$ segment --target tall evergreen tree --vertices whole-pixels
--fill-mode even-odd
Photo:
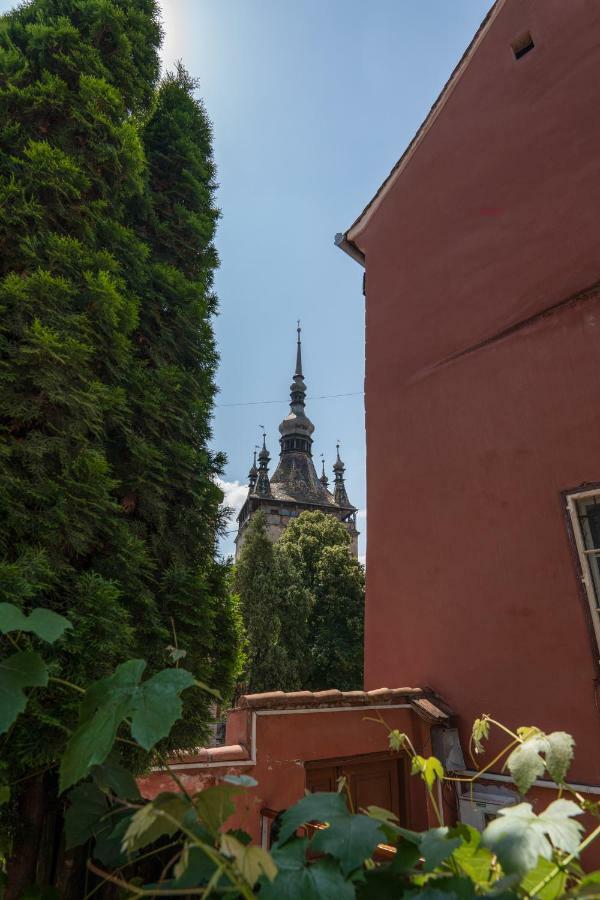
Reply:
[[[287,630],[283,622],[285,611],[282,588],[286,580],[280,567],[275,547],[267,535],[265,514],[261,511],[255,515],[248,528],[236,567],[235,586],[241,601],[241,610],[245,627],[247,643],[246,690],[253,693],[281,689],[292,690],[300,686],[299,674],[293,669],[285,639]]]
[[[67,614],[74,626],[55,653],[54,675],[83,684],[100,676],[128,655],[141,655],[162,666],[174,634],[189,652],[189,665],[210,683],[217,674],[226,690],[232,682],[237,662],[235,611],[226,592],[227,573],[213,564],[220,494],[213,481],[220,462],[207,449],[216,360],[210,321],[215,309],[210,287],[216,258],[212,244],[216,216],[209,126],[181,72],[166,81],[155,100],[160,33],[155,0],[33,0],[0,19],[0,338],[0,600],[28,608],[43,606]],[[56,684],[45,706],[20,719],[9,738],[7,777],[12,781],[28,776],[13,793],[14,857],[6,898],[18,897],[37,870],[53,874],[62,897],[80,896],[79,886],[69,887],[61,861],[44,869],[43,825],[53,845],[62,825],[53,765],[65,739],[64,723],[75,722],[78,695]],[[193,706],[190,729],[177,740],[196,742],[206,720],[206,701]],[[179,112],[169,119],[168,105],[177,101]]]
[[[134,622],[152,620],[154,611],[144,584],[151,565],[143,543],[122,516],[119,491],[106,450],[109,430],[127,428],[129,416],[124,382],[131,362],[131,334],[137,323],[139,303],[135,283],[148,251],[127,223],[126,207],[144,189],[144,153],[131,114],[140,115],[151,98],[158,69],[159,28],[154,0],[36,0],[0,18],[0,275],[0,599],[25,607],[43,606],[67,613],[75,626],[55,663],[55,674],[81,682],[100,675],[135,647]],[[75,715],[76,696],[57,685],[49,704],[18,723],[10,736],[8,778],[16,780],[50,767],[45,775],[20,782],[13,794],[14,846],[7,897],[19,897],[45,853],[40,844],[43,822],[55,814],[56,788],[53,763],[65,737],[57,710]]]
[[[219,214],[214,202],[215,182],[211,126],[203,106],[192,94],[197,86],[180,64],[161,83],[153,111],[141,131],[148,167],[148,191],[143,204],[134,207],[138,231],[150,251],[137,328],[134,335],[134,357],[128,387],[133,426],[113,448],[113,465],[123,487],[125,515],[144,539],[157,579],[154,594],[167,639],[173,623],[180,648],[186,650],[186,663],[203,681],[215,684],[225,696],[231,693],[239,666],[240,635],[233,639],[238,618],[229,592],[227,574],[215,560],[222,494],[216,483],[224,458],[209,451],[210,425],[215,392],[216,352],[212,323],[217,307],[212,280],[219,260],[213,242]],[[180,747],[198,743],[207,720],[206,696],[190,692],[183,720],[172,732],[171,742]],[[153,648],[159,652],[158,663],[165,664],[164,651],[166,640]]]

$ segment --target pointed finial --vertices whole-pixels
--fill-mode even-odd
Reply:
[[[261,464],[266,460],[267,462],[270,460],[270,456],[266,447],[266,432],[263,432],[263,440],[262,447],[258,455],[258,458]]]
[[[340,457],[340,453],[339,452],[340,448],[340,444],[339,439],[336,444],[336,460],[333,467],[335,473],[341,473],[343,478],[343,472],[345,471],[345,467]]]
[[[296,365],[295,376],[303,376],[302,369],[301,346],[301,327],[300,320],[297,320],[297,350]]]
[[[334,489],[334,497],[337,504],[345,509],[351,507],[346,490],[344,478],[345,470],[345,466],[339,455],[340,444],[339,440],[336,444],[336,461],[333,466],[335,482]]]
[[[328,487],[328,480],[327,476],[325,472],[325,461],[324,454],[321,453],[322,469],[322,474],[319,479],[322,485],[327,489]]]
[[[253,456],[253,462],[248,474],[250,493],[254,490],[258,474],[258,471],[256,466],[257,458],[257,448],[255,445]]]
[[[259,465],[257,479],[254,494],[261,496],[270,496],[270,483],[268,475],[268,468],[270,460],[270,455],[266,447],[266,433],[263,432],[263,445],[258,455]]]

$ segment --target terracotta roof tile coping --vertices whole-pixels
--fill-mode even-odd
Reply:
[[[418,716],[431,724],[445,723],[450,719],[451,711],[441,708],[444,704],[438,705],[425,697],[413,699],[412,705]]]
[[[344,692],[333,689],[315,692],[305,691],[286,692],[277,691],[245,695],[238,700],[238,708],[260,709],[285,708],[299,706],[306,708],[334,706],[339,707],[371,705],[381,703],[394,703],[402,700],[411,701],[424,696],[424,692],[417,688],[404,687],[395,689],[383,688],[370,691],[350,691]]]
[[[247,761],[250,757],[248,750],[240,744],[229,745],[209,748],[199,748],[189,753],[180,753],[171,760],[183,763],[210,763],[221,762],[226,763],[232,761]]]

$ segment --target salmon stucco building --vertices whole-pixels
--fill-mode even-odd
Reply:
[[[464,745],[473,719],[484,711],[513,727],[533,723],[548,731],[561,729],[575,736],[576,754],[571,776],[590,797],[600,794],[599,648],[600,642],[600,122],[600,3],[583,0],[498,0],[410,146],[359,218],[336,242],[365,268],[368,551],[365,656],[365,687],[406,682],[437,688],[457,713]],[[407,512],[400,528],[394,511],[402,504]]]
[[[365,693],[279,694],[245,698],[229,718],[228,745],[184,771],[199,779],[236,764],[258,776],[255,834],[261,809],[281,809],[316,783],[326,787],[338,771],[362,765],[363,798],[383,806],[396,804],[402,819],[415,828],[427,816],[399,759],[388,752],[385,733],[355,709],[390,707],[381,716],[414,735],[420,747],[439,752],[448,770],[468,773],[473,765],[465,752],[473,719],[485,711],[511,727],[534,724],[547,731],[565,730],[576,738],[576,757],[569,777],[587,799],[600,799],[600,162],[600,3],[592,0],[497,0],[408,149],[359,218],[335,242],[365,269],[367,480],[369,526],[365,644]],[[498,805],[519,799],[498,765],[478,789],[476,810],[459,790],[444,797],[447,817],[483,823]],[[556,796],[556,785],[542,777],[532,795],[538,811]]]

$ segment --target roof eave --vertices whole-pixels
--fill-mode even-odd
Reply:
[[[353,259],[359,263],[364,269],[365,265],[365,257],[355,243],[349,239],[347,233],[337,233],[334,239],[335,245],[349,255]]]

